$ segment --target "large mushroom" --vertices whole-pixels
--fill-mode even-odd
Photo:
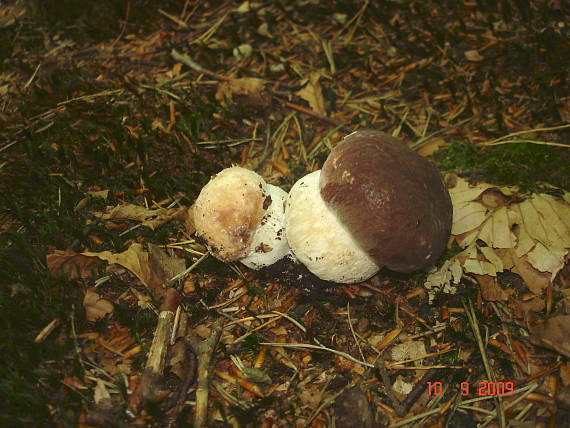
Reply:
[[[360,282],[372,276],[383,266],[398,272],[410,272],[422,269],[434,263],[444,251],[451,229],[452,207],[447,188],[436,168],[397,139],[385,133],[373,130],[363,130],[350,134],[332,150],[322,169],[303,178],[293,186],[288,198],[285,215],[285,228],[291,251],[311,271],[322,279],[344,283]]]
[[[196,234],[205,240],[211,253],[217,258],[225,262],[238,261],[255,270],[270,265],[289,254],[289,249],[283,229],[284,203],[288,194],[281,189],[265,182],[263,178],[254,172],[240,167],[231,167],[223,170],[212,178],[201,191],[193,207],[192,213]]]

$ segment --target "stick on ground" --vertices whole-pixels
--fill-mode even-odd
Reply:
[[[166,357],[174,323],[175,313],[180,301],[180,296],[176,289],[169,287],[161,307],[158,324],[156,328],[152,344],[150,349],[146,366],[141,380],[131,397],[130,402],[131,411],[136,414],[146,402],[159,401],[161,393],[159,386],[165,366]]]
[[[186,340],[192,351],[196,356],[198,360],[198,384],[196,394],[196,405],[194,421],[194,428],[198,428],[205,427],[207,423],[207,415],[210,375],[210,368],[214,352],[223,330],[224,324],[224,318],[219,318],[214,323],[212,333],[207,339],[202,341],[197,337],[192,335],[187,336]]]

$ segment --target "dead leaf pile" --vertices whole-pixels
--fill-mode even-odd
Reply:
[[[546,194],[534,194],[523,198],[514,187],[501,187],[486,183],[471,185],[465,180],[451,175],[449,190],[454,210],[452,230],[453,240],[464,250],[453,258],[459,261],[463,272],[473,274],[477,277],[484,290],[488,292],[489,300],[506,300],[509,294],[498,291],[498,286],[491,278],[495,278],[500,271],[509,270],[520,275],[532,293],[539,294],[552,282],[565,263],[570,245],[570,205],[566,198],[559,198]],[[431,273],[427,280],[432,289],[436,280],[441,285],[449,282],[450,261],[438,270]],[[457,267],[455,269],[453,277],[457,278]]]

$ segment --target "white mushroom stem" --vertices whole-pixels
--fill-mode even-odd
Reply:
[[[289,194],[286,206],[284,223],[288,242],[292,252],[311,272],[320,278],[325,280],[342,283],[356,283],[366,280],[378,272],[380,268],[367,253],[362,250],[328,207],[320,196],[319,185],[320,170],[309,174],[296,182]]]
[[[266,196],[266,201],[270,202],[261,221],[261,223],[257,228],[250,245],[250,250],[248,255],[240,260],[246,266],[252,269],[258,269],[273,264],[289,253],[289,246],[285,234],[283,225],[284,215],[284,205],[288,195],[285,191],[278,187],[270,184],[266,184],[266,191],[270,201]]]

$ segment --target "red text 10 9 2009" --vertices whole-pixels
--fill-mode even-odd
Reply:
[[[468,382],[463,382],[459,384],[461,396],[475,395],[480,397],[483,396],[511,396],[514,392],[514,382],[480,382],[472,384]],[[440,396],[443,392],[443,386],[442,382],[427,382],[427,391],[429,396]]]

